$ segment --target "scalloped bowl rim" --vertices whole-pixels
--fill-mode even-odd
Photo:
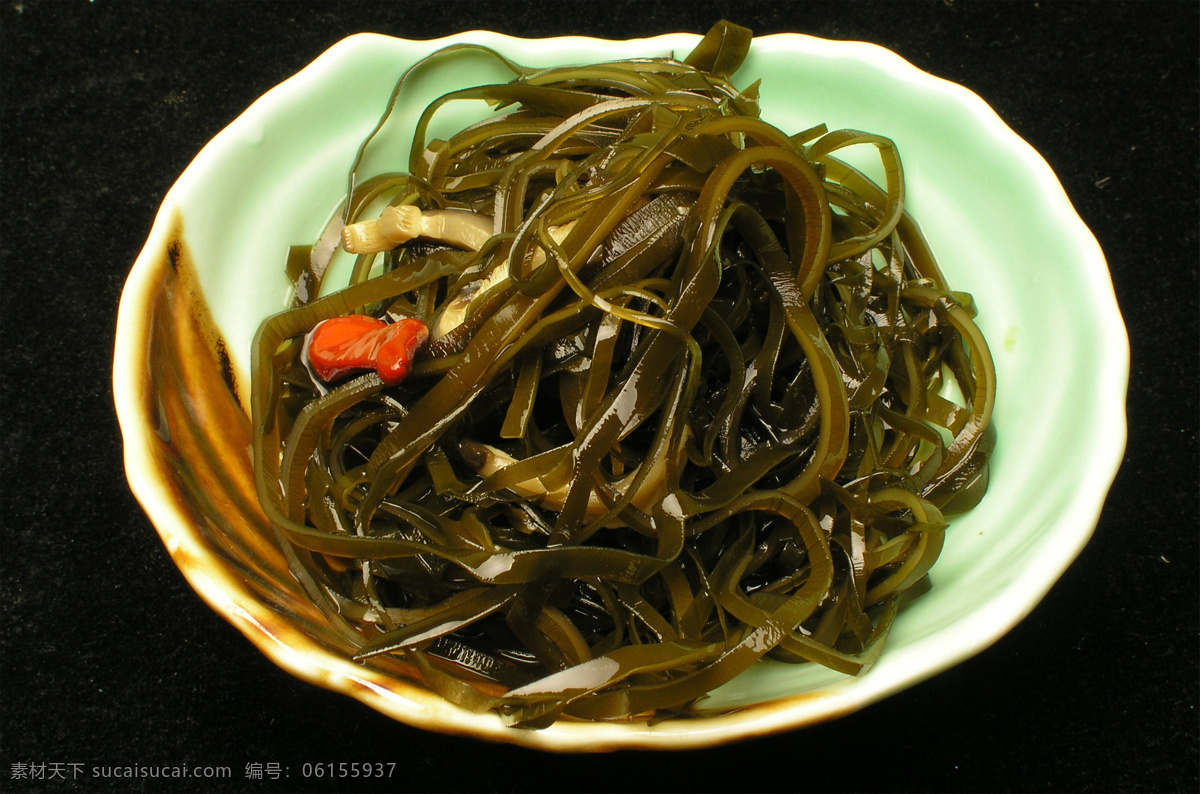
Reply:
[[[200,598],[242,632],[274,663],[303,680],[345,693],[398,720],[424,728],[557,751],[589,751],[628,748],[679,749],[701,747],[797,728],[853,712],[943,671],[990,646],[1030,612],[1080,552],[1093,532],[1107,491],[1122,460],[1126,439],[1124,399],[1129,367],[1128,343],[1101,248],[1076,212],[1047,162],[1004,123],[990,106],[970,90],[924,72],[889,49],[865,42],[830,41],[792,32],[755,37],[754,47],[767,51],[792,49],[854,58],[891,73],[897,79],[941,93],[973,114],[988,135],[1003,143],[1038,180],[1092,277],[1098,312],[1107,319],[1109,355],[1098,379],[1109,401],[1103,406],[1111,433],[1098,434],[1085,473],[1097,487],[1076,492],[1068,506],[1074,522],[1071,532],[1034,566],[1014,577],[978,620],[956,631],[954,642],[937,658],[906,666],[899,675],[874,680],[869,674],[815,696],[812,692],[782,697],[724,714],[666,721],[657,724],[560,722],[542,731],[514,731],[489,714],[477,715],[461,710],[412,685],[395,692],[394,684],[365,675],[362,668],[332,654],[304,636],[267,625],[252,598],[198,543],[195,531],[163,491],[156,474],[149,445],[152,435],[140,406],[141,373],[147,335],[146,306],[155,287],[153,261],[163,252],[181,193],[233,138],[251,114],[264,112],[281,97],[304,92],[307,82],[345,51],[380,38],[434,48],[458,42],[529,47],[545,44],[598,43],[622,48],[621,52],[648,52],[693,47],[699,35],[674,34],[617,42],[577,36],[548,39],[522,39],[486,31],[471,31],[435,40],[415,42],[367,32],[340,40],[296,74],[268,91],[203,148],[165,197],[146,242],[129,275],[119,308],[113,375],[114,399],[125,446],[125,464],[131,489],[156,528],[166,548]]]

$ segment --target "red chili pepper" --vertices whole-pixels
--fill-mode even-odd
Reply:
[[[309,335],[308,356],[314,371],[324,382],[332,382],[356,371],[375,369],[386,385],[397,385],[408,375],[415,354],[428,338],[428,329],[421,320],[410,318],[391,324],[366,315],[349,315],[320,322]]]

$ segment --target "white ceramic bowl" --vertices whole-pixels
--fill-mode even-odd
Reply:
[[[406,41],[366,33],[343,40],[290,80],[268,92],[206,146],[169,191],[121,299],[114,365],[114,387],[129,481],[172,556],[197,592],[281,667],[310,682],[342,691],[410,725],[555,750],[698,747],[798,727],[851,712],[945,669],[989,646],[1031,611],[1087,542],[1124,451],[1128,345],[1103,255],[1045,161],[972,92],[924,73],[880,46],[786,34],[758,38],[735,81],[739,86],[761,77],[763,117],[789,133],[823,123],[878,132],[896,141],[905,164],[909,208],[921,225],[952,285],[976,295],[980,325],[994,350],[999,382],[994,418],[999,433],[989,493],[979,508],[955,520],[932,576],[934,587],[900,615],[880,663],[861,677],[846,677],[811,665],[759,664],[701,701],[698,716],[658,722],[585,723],[564,720],[540,732],[505,728],[494,714],[472,714],[440,700],[394,668],[354,664],[290,575],[254,498],[248,453],[248,365],[251,339],[261,319],[285,307],[290,286],[282,268],[287,245],[311,241],[341,199],[347,168],[403,69],[434,49],[458,41],[482,43],[533,66],[689,51],[699,39],[690,33],[619,42],[580,38],[525,40],[475,31],[436,41]],[[367,172],[404,152],[406,130],[429,99],[455,87],[509,79],[493,62],[465,54],[459,69],[419,74],[385,132],[392,144],[373,147]],[[438,124],[453,128],[483,116],[467,107],[439,114]]]

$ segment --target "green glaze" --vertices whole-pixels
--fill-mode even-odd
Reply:
[[[697,705],[714,713],[814,693],[820,694],[724,721],[728,738],[804,724],[857,708],[919,681],[987,647],[1031,611],[1089,538],[1125,446],[1124,401],[1128,377],[1128,344],[1102,253],[1045,161],[972,92],[924,73],[879,46],[787,34],[758,38],[733,82],[741,88],[759,78],[763,120],[793,132],[819,125],[870,131],[894,140],[904,165],[907,209],[919,223],[952,287],[972,293],[980,309],[977,322],[991,344],[999,384],[993,420],[999,432],[988,494],[979,508],[954,518],[932,578],[933,589],[901,611],[879,664],[862,677],[847,677],[816,666],[762,661]],[[374,127],[399,75],[419,58],[452,42],[481,43],[525,65],[539,66],[691,51],[699,37],[687,34],[620,42],[575,38],[526,41],[481,31],[419,43],[363,33],[339,43],[292,79],[267,93],[205,148],[168,194],[155,231],[177,209],[204,294],[227,347],[241,403],[248,406],[251,341],[262,319],[288,306],[291,286],[284,272],[289,245],[309,244],[338,207],[358,145]],[[469,85],[508,81],[513,72],[479,52],[462,52],[460,68],[416,71],[377,142],[368,149],[360,170],[368,174],[401,168],[418,114],[434,97]],[[711,744],[702,719],[661,728],[664,739],[614,737],[608,727],[601,732],[610,746]],[[436,114],[428,138],[445,136],[492,112],[481,102],[458,102]],[[861,145],[837,154],[882,183],[886,176],[875,148]],[[586,747],[580,728],[551,728],[529,743],[563,747]],[[348,279],[350,261],[335,259],[324,290]],[[306,665],[289,658],[290,670]]]

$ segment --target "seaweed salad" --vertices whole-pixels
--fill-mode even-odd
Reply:
[[[429,69],[455,49],[480,51],[512,70],[512,82],[454,90],[429,105],[416,125],[410,159],[388,174],[360,175],[358,165],[402,94],[408,71],[354,163],[343,207],[317,245],[292,248],[293,306],[263,322],[254,344],[252,406],[257,494],[301,583],[362,660],[390,656],[432,691],[470,710],[496,710],[510,725],[539,728],[561,719],[611,720],[684,714],[703,696],[765,657],[857,674],[873,665],[902,603],[925,590],[951,515],[972,508],[986,491],[996,374],[969,295],[950,288],[904,202],[903,170],[895,144],[872,132],[816,127],[790,134],[760,120],[757,82],[739,91],[730,81],[750,49],[751,31],[722,21],[682,61],[668,56],[532,70],[479,45],[453,44],[412,67]],[[487,100],[497,112],[445,139],[425,140],[438,109],[460,100]],[[835,155],[848,146],[875,147],[886,176],[880,186]],[[355,257],[348,285],[322,294],[321,283],[336,245]]]

